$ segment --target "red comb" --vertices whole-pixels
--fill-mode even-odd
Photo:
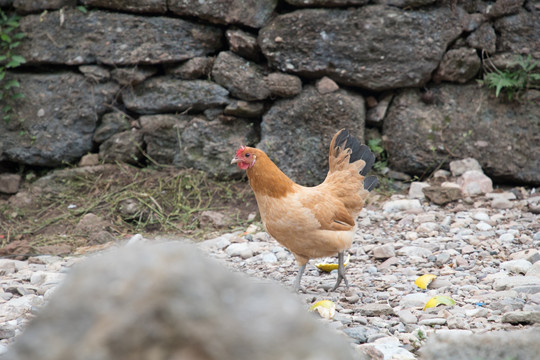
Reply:
[[[246,147],[245,146],[241,146],[237,151],[236,153],[236,157],[239,157],[243,151],[244,151]]]

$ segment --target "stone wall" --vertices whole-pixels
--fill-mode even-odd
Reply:
[[[28,62],[6,75],[19,81],[24,98],[8,104],[14,106],[10,121],[0,121],[0,163],[52,167],[78,162],[86,153],[98,153],[103,161],[123,161],[144,165],[151,161],[204,170],[221,179],[240,176],[239,170],[228,162],[241,143],[262,147],[294,181],[309,185],[318,184],[326,174],[327,148],[335,130],[345,127],[361,139],[365,139],[366,126],[371,136],[382,137],[392,169],[420,176],[457,158],[473,157],[479,160],[486,173],[496,181],[540,185],[540,91],[527,89],[519,102],[511,102],[476,84],[487,65],[507,69],[517,54],[540,59],[540,5],[533,1],[515,0],[482,1],[478,0],[279,0],[208,0],[77,0],[1,1],[5,11],[14,11],[22,15],[20,25],[26,36],[17,51]]]

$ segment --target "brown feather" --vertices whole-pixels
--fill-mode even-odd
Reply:
[[[281,198],[291,192],[294,184],[294,182],[283,173],[268,157],[262,150],[251,148],[246,148],[247,151],[255,155],[256,157],[255,165],[247,170],[247,173],[250,184],[254,192],[277,198]]]

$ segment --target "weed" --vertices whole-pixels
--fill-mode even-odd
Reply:
[[[390,197],[396,190],[395,183],[393,179],[385,176],[387,171],[388,161],[388,156],[386,151],[382,145],[382,138],[379,137],[377,138],[368,139],[367,144],[370,149],[376,157],[376,161],[373,166],[373,170],[377,173],[378,180],[378,184],[376,188],[376,192],[380,195],[387,197]]]
[[[25,96],[21,93],[13,92],[13,88],[19,88],[21,84],[15,79],[11,79],[5,82],[6,69],[15,68],[26,62],[26,61],[22,56],[14,54],[12,51],[20,45],[20,41],[24,38],[25,34],[21,32],[15,32],[19,25],[20,16],[16,15],[7,16],[0,8],[0,95],[0,102],[6,98],[10,94],[10,99],[15,100]],[[9,122],[11,117],[10,114],[12,110],[12,106],[6,105],[1,108],[4,121]]]
[[[522,94],[530,88],[540,89],[540,73],[532,72],[539,66],[539,62],[533,60],[530,54],[526,58],[522,56],[518,56],[515,60],[510,63],[510,68],[503,70],[498,69],[491,62],[491,68],[484,75],[483,80],[479,80],[480,85],[485,85],[489,88],[494,88],[496,97],[498,97],[502,91],[506,92],[507,96],[510,101],[515,100],[520,100]]]
[[[382,139],[380,138],[373,138],[375,139],[370,139],[367,143],[367,144],[370,149],[375,155],[378,161],[374,164],[373,168],[377,171],[381,171],[383,169],[387,167],[387,154],[385,150],[382,146]]]

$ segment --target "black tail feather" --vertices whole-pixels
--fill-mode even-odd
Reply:
[[[375,188],[378,184],[378,180],[377,177],[372,175],[373,176],[367,176],[364,180],[364,189],[368,191],[370,191]]]
[[[366,163],[364,167],[360,172],[361,175],[365,176],[371,169],[375,161],[375,155],[371,151],[367,145],[361,144],[355,137],[351,136],[348,130],[344,129],[338,136],[335,142],[336,146],[340,146],[345,149],[349,148],[351,149],[351,153],[349,162],[352,163],[358,160],[362,159]]]
[[[361,175],[365,176],[371,169],[375,162],[375,156],[371,151],[367,145],[361,145],[359,153],[358,158],[364,160],[366,164],[362,170],[360,172]]]

